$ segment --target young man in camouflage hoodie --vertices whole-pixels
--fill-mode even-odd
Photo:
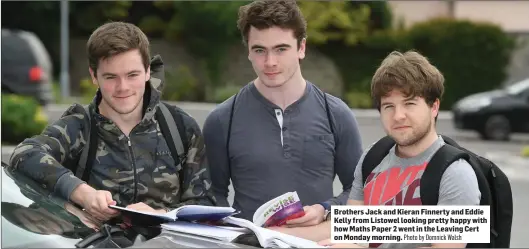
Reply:
[[[83,106],[76,104],[72,105],[59,120],[45,129],[41,134],[25,140],[15,149],[10,161],[10,168],[26,175],[57,195],[80,205],[95,217],[101,220],[107,220],[118,215],[118,211],[108,208],[109,203],[140,210],[162,213],[186,204],[215,205],[215,199],[209,194],[210,182],[207,169],[203,139],[198,123],[187,114],[172,105],[182,116],[186,134],[189,139],[185,144],[189,144],[188,153],[182,168],[171,155],[167,140],[162,134],[155,114],[159,109],[163,78],[163,63],[159,57],[150,58],[149,42],[145,34],[135,25],[119,22],[112,22],[103,25],[93,32],[87,44],[89,70],[92,80],[99,88],[93,101],[89,106],[90,118],[86,116]],[[70,169],[77,164],[83,149],[89,149],[85,145],[90,132],[90,119],[94,119],[97,123],[96,127],[98,138],[97,150],[88,182],[78,179]],[[183,171],[183,186],[180,186],[179,171]]]

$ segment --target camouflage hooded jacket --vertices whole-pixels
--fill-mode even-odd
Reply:
[[[99,90],[89,107],[89,113],[97,122],[98,141],[97,150],[88,184],[96,189],[110,191],[117,204],[124,206],[142,201],[155,209],[164,208],[175,208],[186,204],[215,205],[215,198],[209,193],[211,184],[208,171],[202,134],[196,121],[181,110],[189,146],[187,157],[182,169],[173,159],[166,141],[154,116],[159,104],[164,81],[163,63],[158,55],[151,60],[151,80],[147,82],[143,105],[144,114],[140,123],[133,129],[128,137],[110,120],[98,113],[97,107],[101,100],[101,94]],[[59,120],[50,125],[40,134],[25,140],[15,148],[10,160],[10,168],[26,175],[57,195],[68,200],[74,189],[83,182],[70,169],[77,164],[89,133],[90,123],[81,105],[73,104]],[[184,170],[184,186],[180,186],[179,170]]]

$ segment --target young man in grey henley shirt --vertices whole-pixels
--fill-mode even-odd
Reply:
[[[300,60],[304,58],[306,45],[306,31],[305,22],[295,2],[259,0],[241,8],[238,25],[249,51],[249,59],[258,77],[241,89],[236,98],[232,97],[222,103],[210,114],[205,122],[203,130],[212,180],[212,188],[220,205],[229,206],[227,199],[231,179],[235,192],[233,207],[241,211],[239,217],[251,220],[257,208],[271,199],[290,191],[296,191],[305,207],[306,215],[288,223],[293,226],[304,226],[318,224],[323,221],[326,210],[330,210],[330,205],[342,205],[346,203],[351,187],[355,167],[362,153],[362,145],[357,123],[352,112],[344,102],[333,96],[324,93],[313,84],[304,79],[300,70]],[[343,192],[334,198],[333,181],[337,174],[343,186]],[[231,109],[235,99],[231,129],[229,127]],[[226,141],[229,135],[229,159]],[[326,100],[328,104],[329,115],[327,115]],[[269,26],[272,22],[277,26]]]

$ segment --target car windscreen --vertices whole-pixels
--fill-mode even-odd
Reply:
[[[67,202],[63,202],[56,200],[45,194],[45,191],[37,189],[35,184],[22,176],[14,176],[2,168],[2,201],[1,205],[2,213],[2,247],[73,247],[80,239],[92,234],[94,230],[85,225],[84,222],[71,212],[73,209],[64,208]]]

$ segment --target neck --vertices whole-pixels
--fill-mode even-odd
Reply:
[[[306,81],[305,81],[298,69],[298,73],[295,73],[293,77],[286,81],[282,86],[278,87],[268,87],[261,82],[258,77],[255,81],[255,85],[258,91],[267,99],[284,110],[285,109],[292,104],[302,97],[305,91],[306,85]]]
[[[102,100],[99,107],[100,114],[113,121],[122,132],[128,137],[132,129],[142,120],[142,115],[143,97],[137,108],[130,113],[126,114],[121,114],[117,112],[106,103],[106,101]]]
[[[398,145],[396,148],[397,154],[399,157],[408,158],[414,157],[418,155],[428,149],[438,138],[438,134],[432,129],[433,130],[427,134],[429,135],[427,135],[417,142],[411,145],[406,146],[402,146]]]

